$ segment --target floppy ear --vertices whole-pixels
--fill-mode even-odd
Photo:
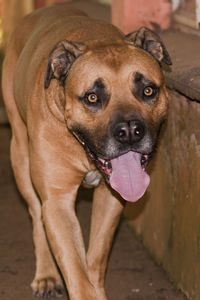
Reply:
[[[51,79],[55,78],[61,82],[62,84],[66,78],[66,77],[71,66],[77,57],[81,55],[85,49],[84,45],[80,43],[73,43],[66,40],[63,41],[58,43],[55,47],[51,52],[48,59],[47,67],[45,77],[45,81],[44,85],[46,90],[49,87]]]
[[[135,46],[143,49],[150,53],[159,63],[163,62],[168,65],[172,64],[170,57],[163,43],[160,38],[156,33],[145,27],[141,27],[138,31],[132,32],[125,36],[125,41],[127,41],[131,43]]]

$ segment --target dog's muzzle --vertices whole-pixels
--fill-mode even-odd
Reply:
[[[150,177],[146,172],[146,168],[151,156],[150,154],[144,153],[144,151],[140,152],[138,150],[144,148],[143,144],[147,138],[147,129],[145,124],[142,120],[137,119],[125,120],[116,123],[112,125],[111,133],[112,137],[111,140],[115,140],[114,144],[116,145],[117,150],[119,154],[113,156],[115,157],[109,160],[107,158],[106,160],[100,159],[100,167],[107,176],[107,180],[113,189],[117,191],[125,200],[133,202],[141,198],[145,192],[148,186],[150,181]]]
[[[101,152],[96,151],[86,140],[83,136],[76,136],[84,147],[86,151],[104,176],[106,180],[111,186],[115,190],[127,201],[134,202],[141,198],[145,192],[150,182],[150,178],[146,171],[148,163],[152,156],[152,151],[149,151],[151,143],[148,138],[149,134],[145,122],[138,119],[127,120],[123,120],[110,124],[108,135],[105,142],[101,141]]]

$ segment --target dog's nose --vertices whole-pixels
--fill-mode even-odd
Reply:
[[[130,120],[132,121],[121,122],[116,125],[114,132],[115,139],[121,143],[126,143],[131,144],[139,142],[144,136],[145,134],[145,126],[143,122],[139,120]]]

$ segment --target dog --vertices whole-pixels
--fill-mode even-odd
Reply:
[[[12,129],[11,150],[11,161],[17,185],[28,206],[33,223],[33,235],[36,259],[36,273],[31,285],[35,295],[41,297],[62,296],[63,284],[60,271],[64,280],[71,300],[107,300],[104,288],[104,276],[112,240],[126,201],[136,202],[145,192],[149,184],[149,176],[145,170],[155,148],[160,129],[167,112],[168,97],[161,66],[163,64],[172,64],[169,55],[158,35],[145,27],[126,35],[112,25],[91,18],[77,9],[69,8],[67,4],[61,4],[37,10],[23,19],[14,32],[7,48],[3,68],[2,82],[5,104]],[[78,189],[81,184],[95,187],[91,220],[91,228],[88,249],[86,253],[80,226],[76,216],[75,203]]]

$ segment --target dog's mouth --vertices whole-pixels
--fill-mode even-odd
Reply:
[[[151,158],[153,153],[141,153],[133,151],[129,151],[110,159],[106,159],[99,156],[93,152],[83,140],[80,136],[73,132],[76,137],[83,146],[90,157],[95,164],[104,176],[106,180],[111,186],[115,190],[126,200],[131,202],[135,202],[141,198],[144,194],[150,182],[150,177],[146,172],[146,168]]]
[[[111,186],[115,190],[127,201],[134,202],[140,199],[144,194],[150,182],[150,177],[146,172],[146,168],[149,162],[152,157],[152,154],[144,154],[132,151],[127,152],[119,156],[112,159],[106,159],[99,157],[88,149],[87,147],[87,151],[90,157],[95,163],[98,168],[103,173],[106,180]]]

